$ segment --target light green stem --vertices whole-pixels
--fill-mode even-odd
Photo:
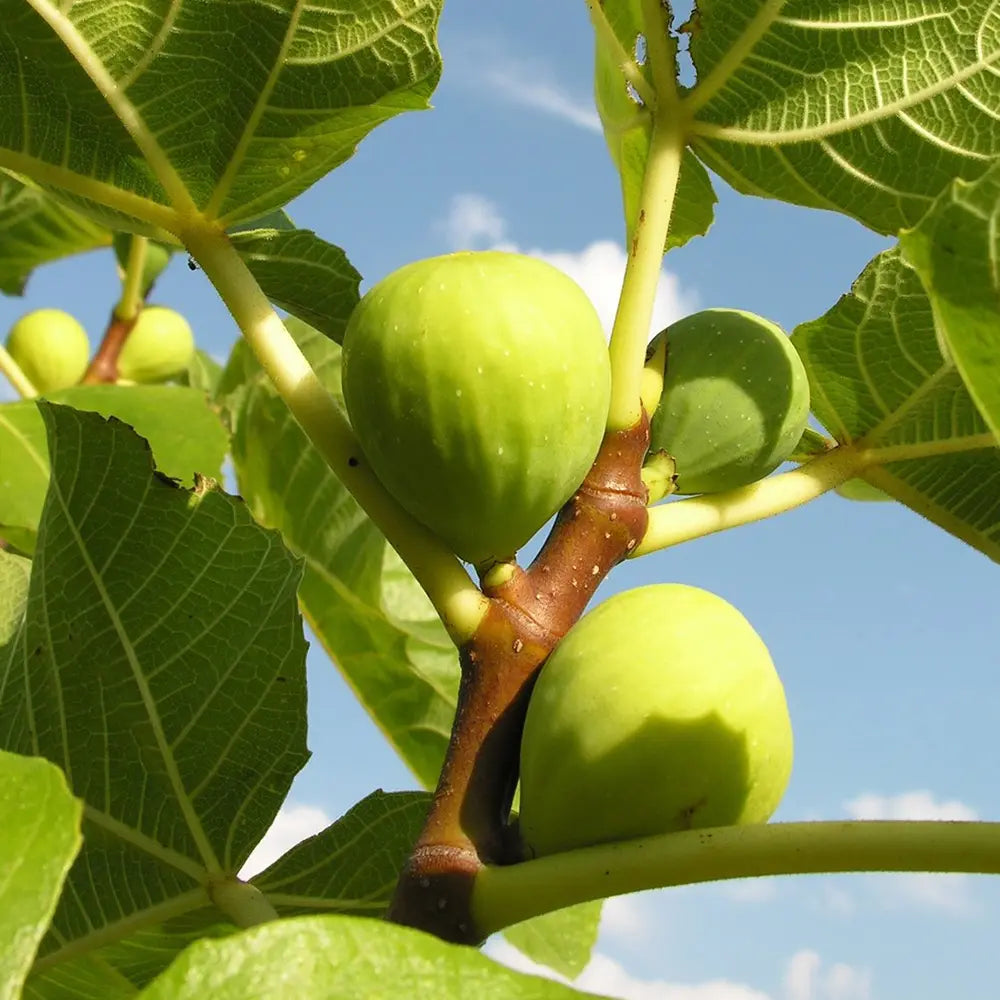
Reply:
[[[641,396],[642,374],[662,261],[686,143],[684,124],[678,113],[675,54],[670,46],[664,12],[659,0],[644,0],[642,9],[650,70],[655,88],[655,102],[650,109],[653,115],[653,126],[640,196],[638,213],[628,252],[622,290],[610,340],[612,387],[607,427],[609,431],[627,430],[638,422],[642,411]]]
[[[132,320],[138,313],[143,301],[142,286],[143,276],[149,241],[145,236],[133,235],[130,241],[130,248],[123,279],[122,295],[114,310],[115,316],[124,321]]]
[[[700,537],[770,517],[802,505],[818,497],[856,475],[865,465],[864,454],[847,447],[840,447],[805,464],[797,469],[766,478],[749,486],[719,494],[698,496],[670,502],[650,508],[646,535],[630,555],[636,557]]]
[[[299,424],[330,467],[405,562],[427,594],[457,645],[471,638],[489,604],[459,562],[440,539],[406,513],[386,491],[363,458],[360,447],[344,413],[325,388],[224,233],[199,227],[181,234],[190,253],[211,280],[240,327],[254,353]]]
[[[471,907],[477,931],[484,937],[528,918],[587,901],[649,889],[703,882],[770,875],[858,872],[954,872],[1000,874],[1000,823],[944,821],[825,821],[721,827],[687,831],[571,851],[515,865],[487,867],[476,876]]]
[[[612,331],[609,350],[612,374],[612,387],[607,426],[610,431],[627,430],[640,420],[642,374],[660,271],[685,144],[683,135],[668,124],[657,120],[654,124],[635,228],[628,254],[621,295]]]
[[[209,894],[216,907],[239,927],[247,928],[278,919],[279,915],[267,897],[256,887],[250,883],[235,878],[216,883],[209,887]]]
[[[38,391],[28,378],[20,367],[4,346],[0,344],[0,370],[23,399],[31,399],[37,397]]]

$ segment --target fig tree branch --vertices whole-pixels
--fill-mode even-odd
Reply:
[[[866,465],[862,453],[848,446],[842,446],[809,461],[795,470],[768,477],[750,485],[719,494],[703,495],[668,502],[651,508],[646,534],[630,556],[637,557],[687,541],[773,516],[811,501],[856,475]]]
[[[855,872],[954,872],[1000,874],[1000,823],[945,821],[827,821],[749,825],[699,829],[575,850],[514,865],[484,867],[476,879],[471,900],[474,922],[483,939],[503,928],[538,915],[586,901],[649,889],[703,882],[770,875]]]
[[[451,637],[461,646],[475,632],[489,605],[456,557],[445,547],[444,543],[405,512],[386,491],[368,465],[344,413],[317,376],[222,230],[194,225],[181,234],[190,253],[214,285],[245,336],[256,357],[297,421],[335,474],[386,537],[428,595]]]
[[[648,446],[648,421],[643,417],[631,430],[608,433],[589,475],[560,513],[544,546],[527,571],[515,566],[500,575],[494,586],[485,585],[491,607],[473,637],[461,650],[462,676],[454,725],[436,793],[424,829],[400,879],[388,917],[394,921],[427,930],[447,940],[471,943],[479,940],[479,931],[469,913],[470,895],[483,862],[508,863],[519,860],[519,848],[507,822],[518,770],[520,738],[531,689],[543,661],[580,615],[606,573],[636,545],[645,528],[647,494],[638,469]]]

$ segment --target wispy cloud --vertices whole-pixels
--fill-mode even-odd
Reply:
[[[868,1000],[871,996],[871,972],[842,963],[836,963],[824,968],[820,955],[814,951],[805,949],[798,952],[789,960],[784,979],[784,992],[786,1000]]]
[[[526,63],[507,60],[487,67],[483,75],[483,80],[493,94],[514,103],[561,119],[580,128],[600,134],[602,130],[601,122],[592,100],[571,94],[546,75],[545,71]]]

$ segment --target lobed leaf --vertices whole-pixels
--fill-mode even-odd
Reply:
[[[197,474],[218,478],[229,438],[219,419],[200,390],[176,386],[128,386],[98,385],[80,386],[50,394],[50,398],[78,408],[120,418],[150,440],[159,473],[190,486]],[[23,401],[0,405],[0,534],[32,549],[49,478],[49,463],[45,425],[34,401]],[[21,529],[17,536],[9,527]]]
[[[847,213],[878,232],[892,233],[919,220],[935,197],[955,178],[974,179],[1000,154],[1000,17],[993,0],[974,0],[955,6],[924,0],[902,5],[889,0],[834,4],[803,0],[701,0],[687,30],[698,83],[684,98],[691,144],[701,160],[739,191]]]
[[[14,1000],[21,995],[21,987],[54,911],[65,876],[79,848],[81,804],[73,798],[59,769],[44,760],[20,756],[0,751],[0,852],[2,863],[0,883],[0,940],[4,943],[0,953],[0,1000]],[[0,552],[0,580],[7,582],[11,557]]]
[[[156,235],[178,232],[195,212],[228,228],[283,206],[353,154],[358,144],[375,126],[403,111],[425,108],[441,71],[434,37],[442,0],[373,0],[351,6],[325,0],[306,5],[288,0],[250,0],[244,3],[205,3],[194,0],[112,0],[59,5],[51,0],[0,0],[0,167],[31,176],[110,228]]]
[[[148,445],[120,421],[42,401],[52,472],[33,559],[25,622],[0,659],[0,747],[47,758],[63,768],[73,793],[84,800],[84,848],[71,870],[40,960],[43,971],[135,932],[207,907],[209,879],[235,874],[274,818],[295,774],[305,762],[305,643],[294,597],[301,569],[274,534],[255,524],[243,504],[202,480],[192,492],[154,472]]]
[[[174,965],[141,994],[142,1000],[244,1000],[291,996],[329,1000],[357,1000],[361,997],[434,997],[439,1000],[561,1000],[584,995],[567,986],[507,969],[468,947],[447,944],[424,933],[386,923],[350,917],[301,917],[267,924],[222,941],[197,943],[180,957]]]
[[[22,295],[28,279],[35,267],[78,253],[110,245],[111,233],[79,213],[55,200],[42,191],[0,171],[0,232],[4,233],[0,247],[0,291],[7,295]]]
[[[868,449],[880,464],[866,470],[866,480],[995,560],[1000,561],[1000,450],[953,361],[941,353],[931,304],[915,271],[904,263],[897,249],[876,256],[843,299],[821,318],[799,326],[792,336],[809,374],[813,413],[840,443]]]
[[[953,360],[982,416],[1000,441],[1000,161],[975,183],[955,182],[938,200],[918,226],[901,236],[902,254],[918,271],[931,303],[938,332],[947,346],[946,353]]]

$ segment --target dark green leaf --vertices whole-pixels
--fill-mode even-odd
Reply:
[[[52,473],[33,560],[25,625],[0,662],[0,747],[46,757],[63,768],[73,792],[84,800],[84,844],[41,952],[47,966],[207,905],[209,879],[236,873],[272,821],[305,759],[305,643],[294,597],[301,569],[274,534],[254,523],[244,504],[202,481],[190,492],[154,472],[148,445],[122,422],[43,401]]]

